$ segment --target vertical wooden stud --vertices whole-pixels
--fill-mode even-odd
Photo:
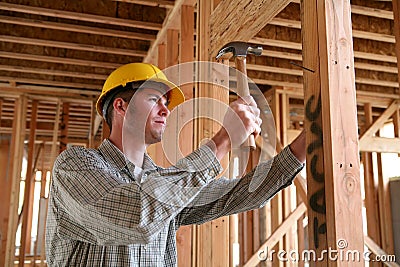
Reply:
[[[68,140],[68,134],[69,114],[69,109],[70,103],[64,101],[62,109],[62,114],[60,126],[61,132],[60,141],[60,145],[59,149],[61,153],[63,151],[67,148]]]
[[[10,152],[12,150],[12,158],[10,175],[8,179],[10,192],[9,217],[7,235],[7,241],[5,259],[5,266],[14,266],[15,250],[15,238],[18,221],[18,206],[20,182],[22,165],[25,134],[27,99],[26,95],[21,95],[15,102],[13,127]]]
[[[206,0],[197,0],[197,21],[196,25],[197,29],[196,42],[196,53],[197,61],[210,61],[209,48],[209,20],[212,9],[212,1]],[[211,221],[202,225],[196,227],[196,262],[195,266],[212,266],[212,236]],[[209,138],[213,127],[203,119],[200,119],[198,128],[198,142],[204,138]],[[197,86],[197,96],[207,97],[210,86],[199,83]],[[208,75],[199,70],[200,71],[199,75]],[[199,106],[199,108],[205,108],[200,106]]]
[[[384,177],[383,173],[382,158],[382,153],[377,153],[377,167],[378,171],[377,192],[379,216],[380,235],[381,239],[379,243],[375,242],[376,244],[380,244],[380,247],[388,254],[393,255],[394,253],[393,227],[392,220],[391,200],[389,184],[389,178]],[[379,131],[376,135],[379,136]]]
[[[364,176],[365,198],[365,202],[367,222],[367,231],[368,235],[375,243],[380,244],[380,221],[379,216],[378,197],[378,193],[377,188],[378,184],[374,176],[374,172],[373,163],[372,153],[368,152],[362,152],[362,158],[364,166]],[[365,121],[365,129],[368,129],[373,122],[372,111],[372,106],[369,102],[364,105]]]
[[[0,195],[0,266],[5,266],[5,257],[7,242],[7,226],[9,219],[10,193],[10,189],[11,181],[9,180],[10,176],[9,174],[11,170],[10,166],[11,150],[10,152],[11,145],[10,140],[12,136],[3,134],[0,137],[0,187],[2,191]]]
[[[302,19],[303,65],[315,72],[304,71],[305,104],[306,114],[305,126],[307,130],[307,156],[309,220],[309,248],[319,252],[328,248],[335,249],[341,248],[345,244],[344,250],[356,250],[362,252],[364,247],[362,225],[362,202],[361,198],[358,147],[357,118],[353,54],[350,1],[329,0],[325,1],[301,1]],[[363,266],[364,262],[329,261],[318,262],[318,266]]]
[[[33,198],[35,182],[33,167],[34,152],[35,146],[36,128],[37,116],[38,104],[37,100],[32,100],[31,116],[28,149],[27,170],[26,174],[24,194],[23,205],[22,217],[21,236],[21,243],[19,257],[19,266],[24,266],[25,255],[28,253],[30,254],[31,242],[32,219],[33,207]]]
[[[181,27],[179,47],[179,59],[180,63],[190,62],[194,60],[194,49],[190,49],[194,47],[194,7],[192,6],[182,5],[181,10]],[[178,266],[190,266],[192,262],[192,236],[193,226],[182,226],[177,232]],[[195,140],[188,138],[179,138],[179,147],[182,154],[185,155],[189,154],[194,148],[193,141]],[[193,99],[193,84],[182,84],[180,87],[184,94],[186,100]],[[193,122],[191,122],[182,129],[177,129],[181,131],[178,133],[180,137],[188,137],[193,136]],[[192,75],[192,72],[186,73],[187,68],[180,68],[180,76]],[[178,115],[178,121],[180,118],[179,107],[177,107]]]

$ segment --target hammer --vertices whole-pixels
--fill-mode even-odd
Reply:
[[[237,70],[242,73],[237,72],[237,92],[240,97],[244,97],[250,95],[248,83],[247,79],[246,62],[246,56],[249,54],[258,55],[262,55],[262,47],[257,47],[251,46],[245,42],[234,41],[227,44],[219,51],[216,57],[217,60],[222,59],[229,59],[233,56],[235,60],[235,65]],[[253,133],[243,145],[242,143],[242,147],[247,147],[254,151],[256,147]]]

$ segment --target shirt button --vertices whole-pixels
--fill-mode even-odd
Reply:
[[[209,173],[210,176],[214,176],[215,174],[214,170],[210,170]]]

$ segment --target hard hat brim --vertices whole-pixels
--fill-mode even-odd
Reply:
[[[155,77],[154,77],[142,82],[144,83],[147,81],[151,81],[158,82],[164,84],[169,88],[167,91],[169,94],[169,98],[168,109],[171,111],[177,106],[185,101],[185,98],[183,93],[180,88],[173,83],[169,81]],[[96,103],[96,109],[99,115],[103,117],[104,117],[102,106],[104,99],[114,90],[110,90],[107,94],[102,94],[98,99]]]

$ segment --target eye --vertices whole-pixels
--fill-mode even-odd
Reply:
[[[155,97],[150,97],[149,100],[155,102],[155,103],[158,102],[159,98]]]

